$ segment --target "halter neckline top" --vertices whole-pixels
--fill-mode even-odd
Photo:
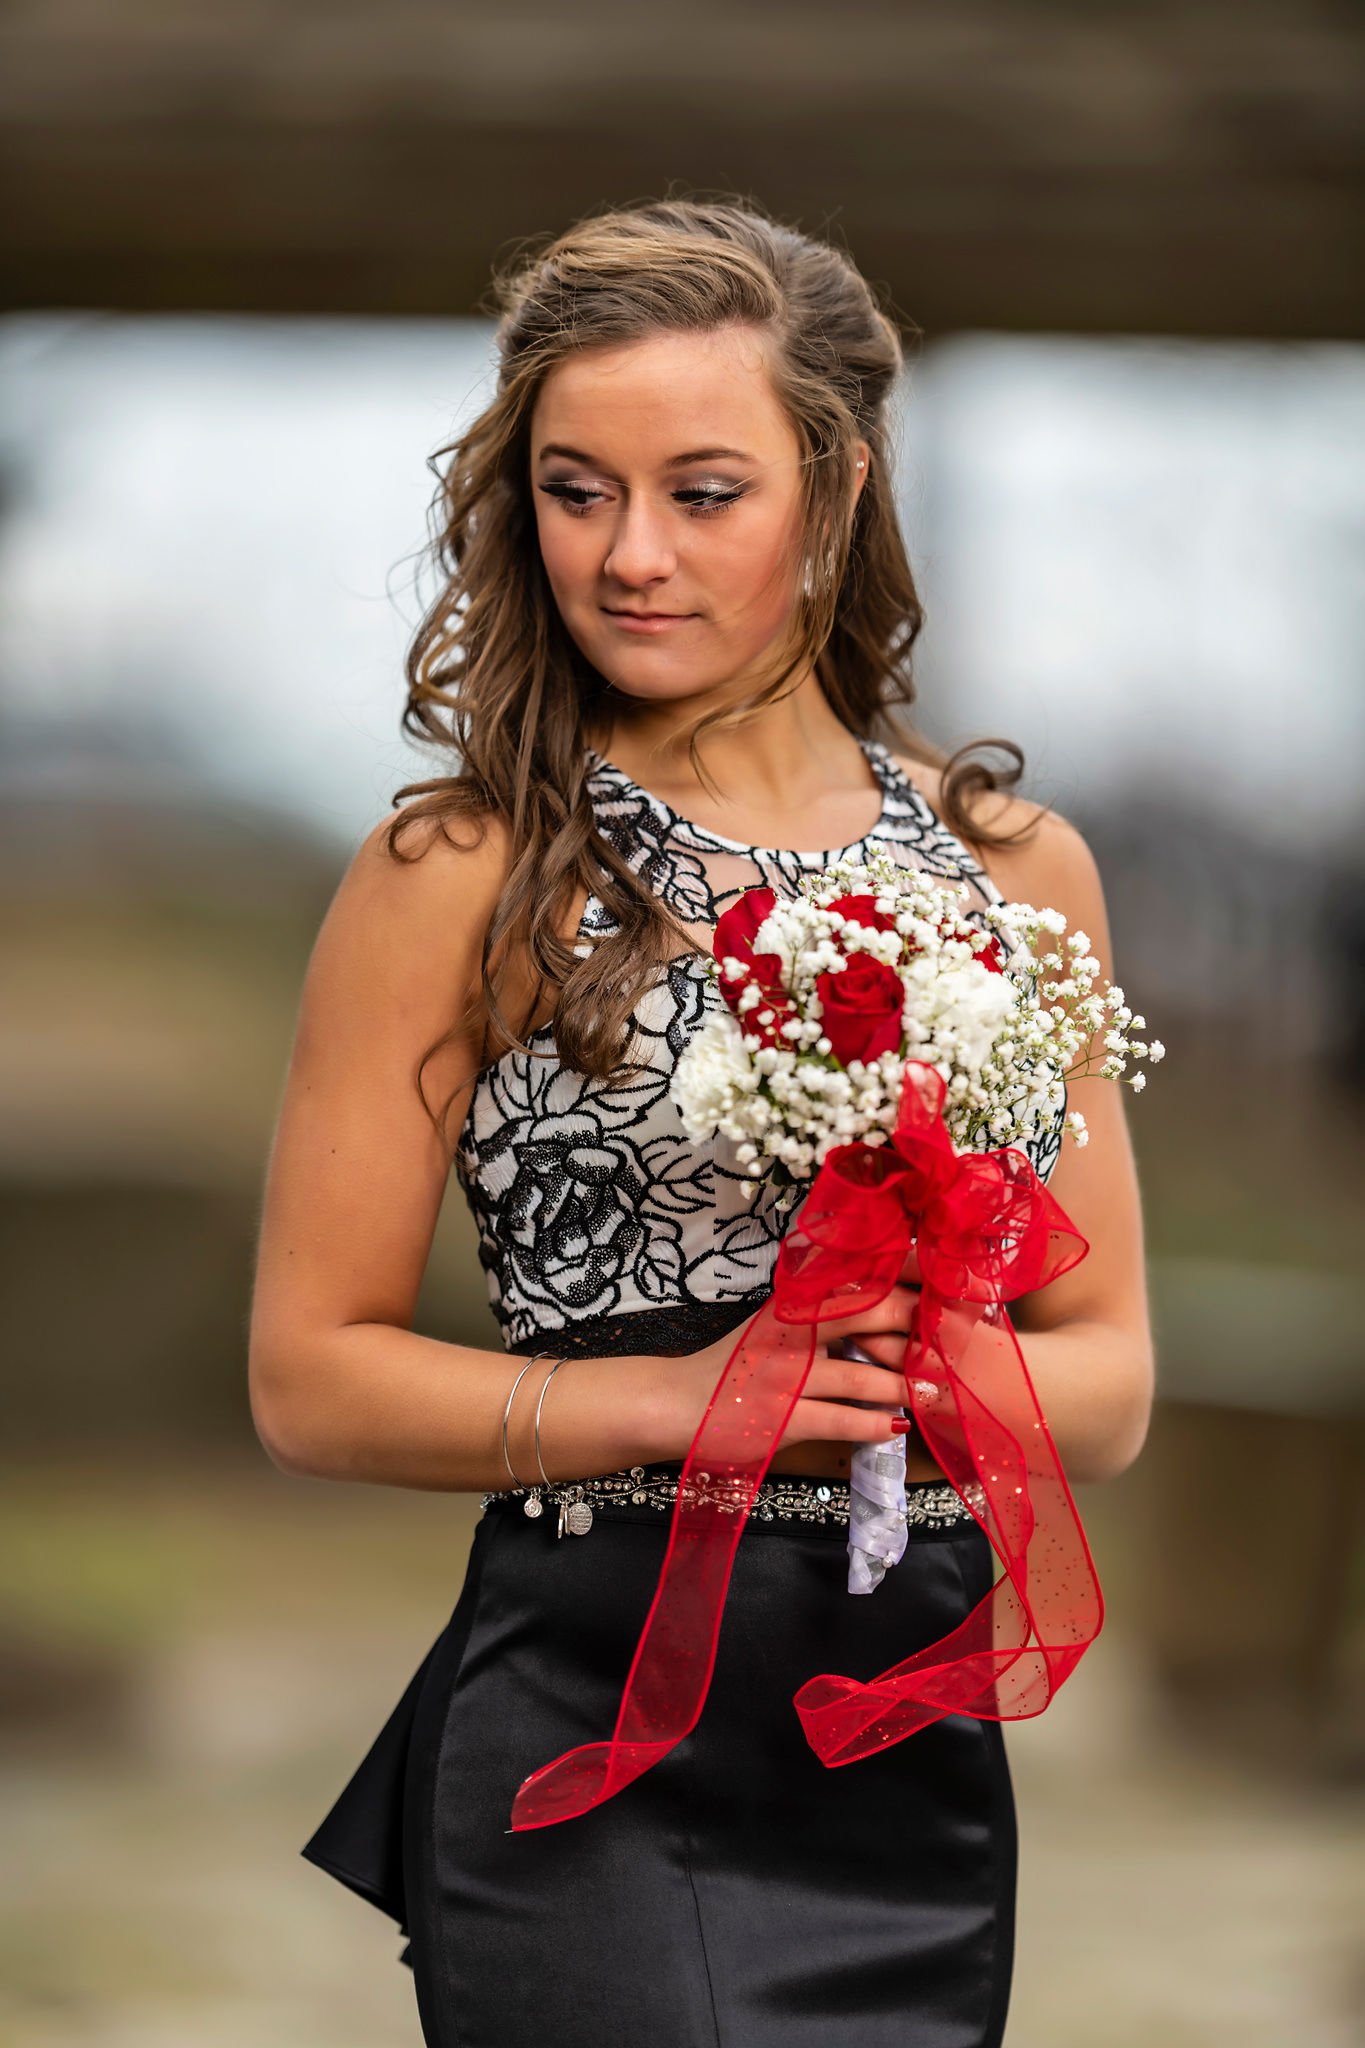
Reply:
[[[624,772],[591,748],[587,756],[593,771],[593,796],[596,803],[597,785],[611,783],[629,797],[645,802],[678,839],[715,852],[739,854],[757,861],[799,861],[805,871],[814,871],[840,859],[854,857],[879,839],[887,812],[894,775],[905,787],[914,788],[903,770],[886,748],[875,742],[859,743],[874,774],[881,801],[877,820],[862,837],[845,848],[806,852],[755,848],[685,819],[662,799],[635,784]]]
[[[700,954],[684,954],[668,964],[633,1013],[636,1035],[629,1068],[606,1081],[573,1072],[558,1060],[550,1024],[485,1069],[475,1086],[454,1162],[476,1221],[492,1307],[511,1348],[603,1318],[657,1311],[705,1310],[722,1321],[728,1303],[738,1324],[770,1287],[777,1251],[794,1214],[765,1183],[752,1196],[729,1139],[690,1140],[669,1094],[673,1070],[685,1046],[719,1000]],[[1000,894],[964,845],[943,824],[887,747],[865,740],[860,743],[883,797],[879,817],[851,847],[815,852],[753,848],[689,822],[598,754],[590,753],[588,787],[599,831],[684,925],[709,930],[745,889],[764,887],[790,897],[804,877],[840,858],[863,858],[875,847],[911,868],[968,889],[967,915],[977,914]],[[594,896],[582,914],[579,944],[585,948],[614,929],[605,906]],[[1034,1167],[1046,1178],[1060,1149],[1061,1115],[1053,1129],[1029,1148]]]

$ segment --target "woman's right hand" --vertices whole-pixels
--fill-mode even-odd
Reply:
[[[918,1296],[918,1288],[899,1283],[883,1301],[851,1317],[820,1324],[810,1376],[781,1437],[779,1447],[813,1443],[883,1442],[892,1434],[906,1404],[906,1386],[901,1364]],[[671,1459],[685,1456],[723,1370],[741,1335],[742,1325],[718,1341],[689,1357],[668,1361],[677,1410],[669,1437],[680,1438],[664,1455]],[[875,1363],[846,1359],[839,1354],[843,1340],[855,1342]]]

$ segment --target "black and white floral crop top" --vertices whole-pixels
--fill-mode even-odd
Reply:
[[[792,1217],[766,1185],[750,1197],[728,1139],[689,1140],[668,1091],[676,1061],[718,998],[698,953],[672,962],[637,1009],[633,1071],[612,1084],[569,1071],[559,1063],[549,1025],[531,1035],[531,1054],[510,1051],[479,1076],[455,1161],[476,1221],[492,1306],[511,1348],[602,1317],[706,1306],[724,1327],[742,1320],[770,1285],[778,1247]],[[882,793],[881,815],[866,837],[850,847],[817,853],[754,849],[689,823],[598,755],[591,755],[589,788],[600,830],[686,925],[706,931],[746,889],[761,887],[792,895],[800,879],[839,858],[861,858],[876,845],[908,866],[968,887],[968,914],[999,897],[980,865],[940,821],[889,751],[875,742],[863,746]],[[1061,1119],[1029,1152],[1045,1179],[1060,1147]],[[580,927],[584,943],[610,929],[604,907],[590,898]]]

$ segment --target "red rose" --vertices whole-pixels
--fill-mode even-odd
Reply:
[[[839,898],[828,906],[829,910],[868,928],[880,930],[895,930],[894,917],[877,909],[875,896],[865,894]]]
[[[974,948],[973,957],[990,972],[1002,974],[1007,970],[1004,951],[997,937],[993,934],[988,936],[985,945],[978,950]],[[979,934],[965,926],[959,917],[950,913],[939,920],[938,929],[942,939],[964,939],[971,943]]]
[[[737,958],[751,968],[760,960],[766,963],[778,964],[778,956],[770,954],[755,955],[752,942],[756,932],[773,910],[775,902],[774,892],[769,889],[747,890],[733,906],[719,917],[714,937],[713,951],[717,961],[723,963],[729,957]]]
[[[901,1043],[904,990],[895,969],[865,953],[856,953],[842,972],[821,974],[816,983],[823,1012],[822,1029],[829,1040],[834,1058],[844,1067],[856,1058],[868,1064],[885,1053],[898,1051]]]
[[[759,1037],[764,1043],[785,1044],[779,1029],[782,1023],[797,1013],[781,981],[781,959],[777,953],[755,952],[752,942],[757,930],[773,909],[775,898],[771,889],[749,890],[718,919],[712,950],[721,967],[719,990],[728,1007],[738,1016],[745,1033]],[[741,1013],[738,1008],[739,998],[749,984],[756,984],[763,992],[763,1002]],[[731,976],[723,964],[732,957],[742,963],[742,972]],[[759,1022],[761,1013],[773,1012],[766,1024]]]
[[[1005,954],[997,937],[993,933],[979,950],[975,948],[974,940],[981,935],[965,926],[957,919],[944,920],[939,929],[945,938],[963,939],[973,946],[973,958],[990,972],[1003,974],[1006,970]]]

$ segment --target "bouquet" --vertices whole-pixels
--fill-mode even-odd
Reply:
[[[807,879],[793,900],[751,890],[717,924],[714,971],[722,1003],[678,1062],[672,1089],[690,1135],[727,1137],[751,1193],[761,1177],[801,1204],[779,1248],[772,1295],[735,1342],[682,1469],[665,1560],[610,1737],[569,1750],[527,1777],[513,1801],[513,1830],[545,1827],[590,1810],[653,1767],[697,1724],[710,1683],[730,1574],[745,1521],[810,1372],[822,1321],[848,1320],[888,1296],[915,1251],[921,1288],[903,1358],[907,1406],[936,1461],[989,1539],[1003,1570],[959,1627],[869,1680],[826,1672],[804,1682],[793,1700],[811,1748],[829,1767],[857,1762],[950,1713],[1004,1721],[1040,1713],[1101,1628],[1104,1605],[1083,1530],[1006,1308],[1078,1264],[1088,1246],[1034,1171],[1026,1147],[1051,1149],[1061,1123],[1083,1145],[1086,1127],[1064,1102],[1068,1077],[1093,1072],[1121,1081],[1130,1061],[1159,1061],[1164,1051],[1102,974],[1084,933],[1067,934],[1061,914],[1014,903],[966,917],[964,897],[877,854]],[[904,1445],[901,1439],[854,1453],[849,1586],[868,1593],[905,1546]]]
[[[864,864],[840,863],[804,881],[796,897],[777,901],[770,890],[751,890],[718,921],[714,970],[725,1006],[691,1043],[677,1066],[672,1091],[690,1137],[720,1134],[734,1142],[739,1165],[784,1187],[789,1204],[837,1146],[885,1146],[896,1127],[908,1062],[927,1064],[944,1084],[943,1122],[959,1153],[1048,1143],[1060,1119],[1078,1146],[1088,1141],[1083,1117],[1065,1111],[1067,1079],[1095,1071],[1141,1091],[1146,1074],[1125,1075],[1129,1060],[1159,1062],[1165,1048],[1134,1036],[1146,1026],[1102,975],[1085,932],[1068,934],[1062,914],[1018,903],[990,906],[973,923],[961,907],[967,889],[948,890],[876,853]],[[850,1592],[870,1593],[906,1547],[905,1438],[857,1447],[851,1477]]]
[[[968,892],[938,886],[878,854],[864,864],[840,863],[804,881],[797,897],[776,901],[771,890],[751,890],[718,921],[713,968],[726,1009],[711,1017],[678,1062],[671,1090],[690,1137],[720,1134],[736,1142],[738,1162],[790,1186],[811,1179],[832,1148],[849,1142],[883,1145],[895,1126],[907,1061],[927,1062],[946,1084],[944,1120],[959,1151],[1019,1146],[1045,1138],[1064,1106],[1066,1080],[1092,1072],[1124,1079],[1129,1059],[1160,1061],[1165,1048],[1130,1035],[1146,1028],[1117,988],[1103,981],[1086,933],[1066,934],[1062,913],[1019,903],[987,906],[972,923],[958,906]],[[1065,1125],[1078,1144],[1087,1142],[1084,1118],[1072,1112]],[[1146,1076],[1137,1071],[1126,1082],[1140,1092]]]

